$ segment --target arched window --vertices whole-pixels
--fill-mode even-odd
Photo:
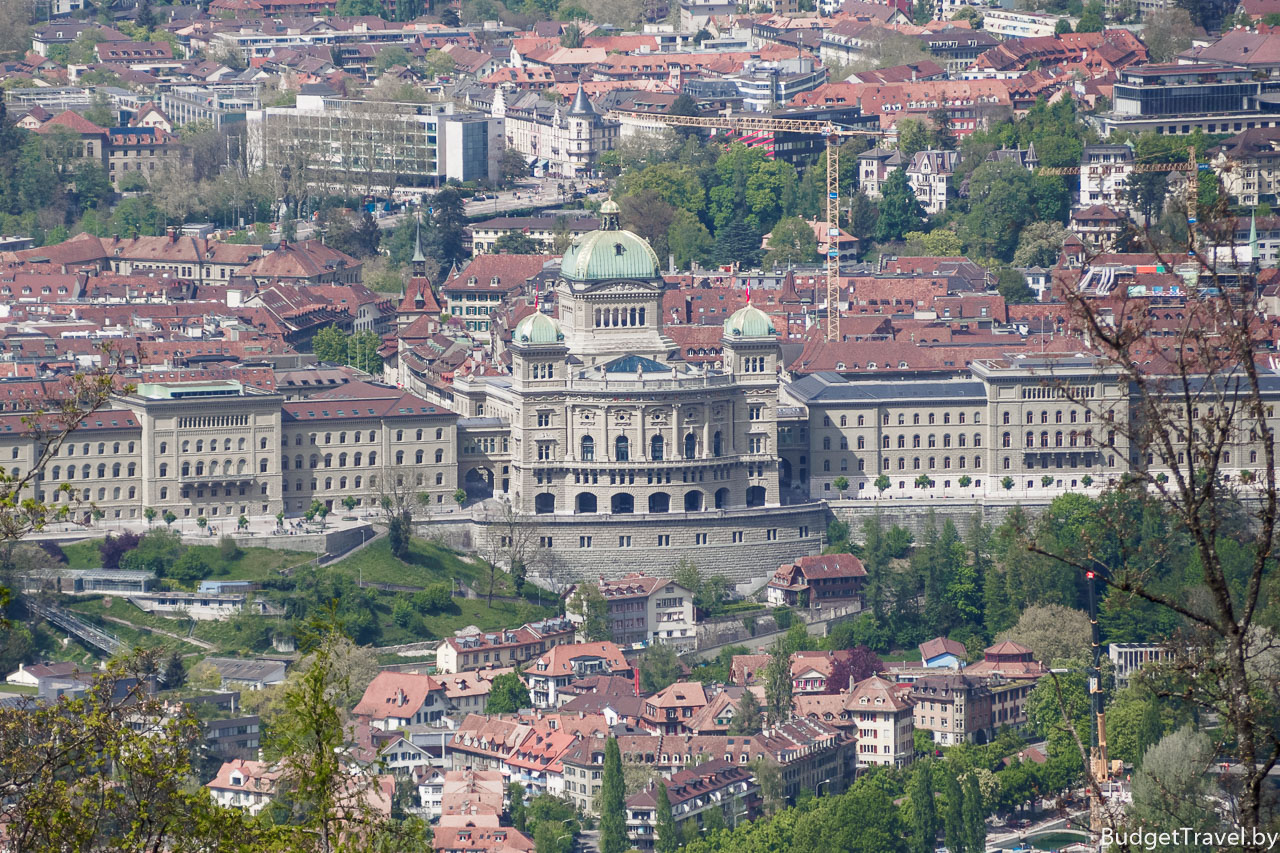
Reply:
[[[697,448],[697,442],[696,437],[692,432],[687,434],[684,439],[684,457],[687,459],[695,459]]]
[[[415,464],[423,464],[425,456],[423,449],[418,449],[415,454]]]
[[[831,450],[831,441],[829,436],[823,436],[823,450]]]
[[[581,440],[581,459],[584,461],[594,461],[594,439],[590,436],[584,436]]]
[[[160,463],[158,471],[158,475],[161,479],[167,477],[168,473],[168,467],[166,463]]]
[[[1034,447],[1034,433],[1031,431],[1027,431],[1025,438],[1025,443],[1027,448]]]
[[[196,452],[203,452],[204,448],[204,444],[203,440],[197,440],[196,443]],[[188,443],[184,442],[183,447],[183,453],[187,452],[187,444]]]
[[[167,442],[160,442],[159,447],[159,453],[162,455],[167,453]]]
[[[443,439],[443,428],[437,428],[435,432],[435,439],[438,441]]]
[[[424,434],[422,429],[418,429],[416,432],[416,441],[423,441],[423,434]]]
[[[847,426],[847,415],[840,415],[840,426]]]
[[[268,470],[268,461],[265,457],[260,460],[260,464],[259,469],[261,473],[265,474]]]
[[[357,451],[353,456],[353,466],[358,467],[362,464],[363,454]]]
[[[890,449],[890,437],[885,434],[882,438],[882,445],[883,449]]]
[[[864,415],[858,415],[857,420],[857,426],[862,427],[865,423],[865,419]]]
[[[661,435],[655,435],[651,438],[650,451],[650,457],[652,461],[662,461],[664,458],[664,437]]]
[[[442,463],[444,458],[444,453],[443,449],[436,449],[434,456],[434,460],[436,464]]]
[[[865,449],[865,436],[859,435],[856,440],[856,447],[860,450]]]
[[[112,467],[112,478],[119,478],[121,471],[121,467],[120,463],[114,463]]]
[[[618,436],[615,442],[615,461],[629,461],[629,439],[625,436]]]
[[[1040,447],[1049,447],[1049,433],[1046,431],[1042,431],[1040,437]]]
[[[328,468],[332,467],[332,454],[324,454],[324,467]]]
[[[717,430],[713,436],[713,442],[712,455],[715,457],[720,457],[722,453],[721,433]]]
[[[404,464],[404,451],[396,451],[395,458],[395,464],[400,465]]]

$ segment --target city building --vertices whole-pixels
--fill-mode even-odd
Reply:
[[[928,150],[915,153],[906,168],[908,182],[925,212],[932,216],[946,210],[948,193],[951,188],[951,179],[960,156],[958,151]]]
[[[703,684],[696,681],[672,683],[645,700],[640,722],[642,727],[653,734],[678,734],[690,731],[690,724],[695,715],[709,703]]]
[[[761,803],[760,787],[748,768],[733,764],[721,758],[714,758],[699,765],[675,773],[668,779],[659,778],[626,799],[627,836],[633,847],[642,851],[654,849],[657,823],[655,785],[665,785],[674,824],[680,838],[688,838],[690,822],[699,831],[708,826],[734,827],[759,815]],[[713,808],[723,812],[717,820],[709,821],[706,815]]]
[[[410,726],[434,724],[440,720],[446,709],[443,687],[429,675],[383,671],[376,675],[353,710],[354,717],[371,728],[380,731],[393,731]]]
[[[1280,126],[1280,81],[1256,78],[1254,70],[1237,66],[1200,63],[1196,64],[1154,64],[1129,67],[1121,71],[1113,87],[1112,111],[1103,117],[1103,131],[1108,135],[1118,130],[1135,134],[1148,131],[1169,135],[1189,134],[1197,130],[1207,133],[1237,133],[1250,129]]]
[[[790,103],[800,93],[812,91],[827,81],[829,72],[826,66],[816,62],[810,57],[801,57],[775,61],[748,61],[740,72],[723,78],[736,85],[746,109],[761,112],[776,110],[778,106]]]
[[[550,619],[536,623],[527,623],[519,628],[487,633],[481,632],[477,629],[444,639],[436,651],[436,667],[440,673],[457,673],[488,669],[500,666],[520,666],[538,657],[554,646],[573,642],[576,626],[567,619]]]
[[[274,766],[262,761],[243,759],[234,759],[223,763],[214,779],[206,784],[215,803],[222,807],[242,809],[252,815],[256,815],[271,802],[274,797],[282,771]]]
[[[1123,643],[1114,643],[1108,645],[1108,657],[1112,663],[1114,675],[1118,686],[1126,686],[1144,666],[1150,663],[1158,663],[1171,658],[1171,652],[1167,647],[1155,644]]]
[[[599,228],[599,220],[595,217],[574,212],[558,213],[544,213],[528,216],[499,217],[470,225],[467,229],[469,234],[473,253],[478,255],[494,251],[494,244],[501,238],[510,234],[519,234],[539,243],[542,250],[549,254],[557,254],[558,244],[578,238]]]
[[[851,554],[833,554],[802,557],[793,563],[780,567],[767,584],[767,599],[771,606],[818,607],[850,604],[861,606],[861,591],[866,572],[860,560]]]
[[[1234,135],[1208,151],[1208,158],[1225,191],[1238,204],[1246,208],[1253,208],[1263,202],[1274,204],[1280,202],[1280,127],[1250,129]]]
[[[682,649],[695,647],[695,612],[692,592],[668,579],[651,577],[638,573],[629,573],[620,578],[601,581],[598,586],[608,605],[608,617],[613,640],[620,645],[647,645],[652,642],[660,642]]]
[[[920,644],[919,649],[923,666],[931,668],[941,668],[957,670],[963,668],[967,662],[968,653],[964,645],[957,641],[944,637],[938,637]]]
[[[899,150],[876,147],[860,154],[858,160],[859,187],[869,198],[876,199],[882,197],[882,187],[894,170],[905,167],[907,161]]]
[[[618,646],[610,641],[556,645],[536,659],[524,672],[534,708],[554,708],[568,700],[557,691],[572,682],[592,675],[614,675],[628,677],[632,674],[631,664],[627,662]]]
[[[987,743],[992,733],[991,692],[983,678],[962,672],[928,676],[914,681],[911,686],[910,699],[914,706],[914,728],[931,732],[934,742],[940,745],[951,745],[964,742]]]
[[[546,255],[480,254],[470,260],[466,266],[441,283],[439,291],[445,302],[445,308],[451,316],[462,320],[468,332],[479,341],[491,340],[491,314],[513,301],[516,296],[534,287],[534,282],[542,276],[547,267],[548,259]]]
[[[497,175],[497,162],[503,146],[503,120],[477,112],[459,112],[452,102],[419,103],[349,100],[331,94],[299,94],[293,107],[270,107],[248,111],[248,158],[252,167],[280,170],[286,167],[304,171],[310,184],[318,188],[360,187],[364,191],[388,195],[399,187],[436,187],[451,179],[461,182],[488,181]]]
[[[582,179],[591,175],[600,154],[615,147],[619,132],[618,123],[599,115],[580,85],[571,104],[550,101],[537,94],[509,92],[501,87],[493,96],[492,115],[500,120],[500,129],[506,146],[528,157],[534,174],[569,179]]]
[[[1060,16],[1051,14],[1017,10],[1006,8],[982,8],[982,29],[989,34],[1003,39],[1053,36]]]
[[[509,425],[506,459],[476,459],[463,481],[495,483],[494,464],[509,465],[509,483],[503,489],[519,513],[537,516],[545,547],[555,549],[560,560],[594,574],[612,561],[618,574],[652,565],[668,568],[683,555],[707,570],[763,573],[748,563],[777,555],[769,570],[815,543],[822,531],[810,505],[782,505],[775,459],[779,343],[771,319],[756,307],[743,308],[723,323],[724,358],[719,366],[684,362],[674,341],[663,333],[663,281],[657,256],[643,239],[618,227],[619,207],[609,200],[601,208],[602,227],[567,248],[554,288],[559,320],[538,311],[517,323],[510,343],[511,375],[456,378],[453,403],[464,416]],[[728,550],[723,545],[749,544],[753,547]],[[452,300],[451,284],[443,289]]]
[[[217,129],[246,122],[249,112],[261,109],[260,86],[240,83],[216,83],[203,85],[175,85],[161,93],[160,106],[175,128],[199,122],[207,122]]]
[[[902,767],[912,763],[915,754],[912,704],[898,687],[880,676],[874,675],[857,683],[842,697],[847,719],[856,724],[857,762],[860,767],[878,765]]]
[[[1132,146],[1124,144],[1091,144],[1084,147],[1081,157],[1079,206],[1083,208],[1104,205],[1114,210],[1124,211],[1129,209],[1128,178],[1133,169],[1134,153]]]

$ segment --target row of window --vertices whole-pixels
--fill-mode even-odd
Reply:
[[[839,426],[843,427],[848,426],[850,419],[848,415],[840,415],[838,419]],[[952,416],[950,412],[943,412],[941,423],[945,425],[952,423]],[[889,426],[891,421],[891,415],[886,412],[882,414],[881,422],[883,426]],[[912,425],[922,425],[921,413],[913,413],[912,418]],[[981,424],[981,411],[974,411],[972,417],[972,424]],[[856,426],[866,426],[866,416],[860,413],[856,418]],[[906,425],[906,413],[898,413],[897,418],[897,425],[901,426]],[[957,419],[957,424],[965,424],[967,412],[958,412]],[[835,424],[830,415],[824,415],[824,426],[831,427]],[[927,416],[927,424],[936,424],[936,413],[930,412]]]

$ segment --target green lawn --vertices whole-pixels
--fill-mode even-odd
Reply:
[[[0,682],[0,693],[31,695],[36,695],[37,690],[34,686],[9,684]]]
[[[432,583],[459,580],[481,593],[487,593],[489,579],[488,564],[479,559],[472,559],[427,541],[412,539],[407,560],[402,561],[391,554],[389,542],[384,538],[345,559],[332,564],[329,568],[366,581],[422,587]],[[496,575],[495,594],[511,596],[515,594],[506,572],[499,571]]]
[[[243,548],[240,556],[234,560],[223,561],[215,541],[210,544],[191,545],[187,547],[199,551],[214,568],[213,579],[241,580],[263,580],[276,576],[278,569],[296,566],[314,559],[315,555],[303,552],[287,551],[251,547]],[[72,569],[92,569],[101,567],[99,548],[101,538],[76,542],[62,547],[68,559],[68,567]]]
[[[192,636],[217,646],[216,652],[204,652],[190,643],[145,630],[155,629],[186,637],[192,625],[189,619],[145,613],[121,598],[91,597],[65,600],[69,608],[134,645],[175,649],[185,654],[254,654],[253,644],[265,641],[260,617],[242,616],[223,621],[197,621]],[[326,573],[341,573],[364,581],[421,587],[432,583],[461,581],[483,595],[489,588],[488,564],[425,541],[413,540],[407,561],[393,556],[385,539],[319,571]],[[421,631],[402,628],[392,618],[392,607],[406,592],[376,592],[374,610],[382,632],[377,645],[388,646],[439,639],[472,624],[485,631],[514,626],[555,615],[557,609],[530,601],[495,600],[491,608],[484,599],[454,598],[447,611],[422,616]],[[198,545],[216,568],[213,579],[269,580],[278,577],[277,570],[309,561],[313,555],[248,547],[238,559],[224,563],[215,545]],[[97,565],[97,540],[64,547],[72,566]],[[500,570],[495,577],[495,595],[512,596],[514,592],[510,577]],[[279,604],[287,603],[291,592],[265,589],[260,594]],[[101,619],[105,614],[128,621],[134,629]],[[68,657],[78,650],[74,645],[67,650]],[[276,620],[266,622],[275,631]]]

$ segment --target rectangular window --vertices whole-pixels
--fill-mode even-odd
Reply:
[[[703,545],[707,544],[708,538],[708,534],[704,533],[695,533],[695,545]]]
[[[766,532],[766,541],[777,541],[777,529],[768,529]]]
[[[657,535],[657,545],[660,547],[669,547],[671,543],[671,539],[670,535],[662,534]]]
[[[732,534],[732,543],[740,543],[744,541],[744,531],[734,531]]]
[[[622,548],[631,547],[631,543],[632,537],[629,535],[620,535],[619,538],[619,547]]]
[[[588,535],[589,536],[579,536],[579,548],[588,548],[592,547],[592,537]]]

